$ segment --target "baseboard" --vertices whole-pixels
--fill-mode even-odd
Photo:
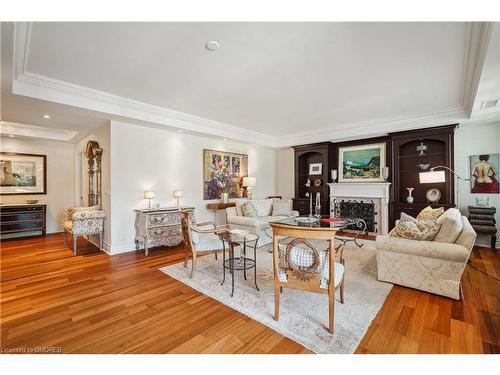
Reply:
[[[46,227],[46,233],[49,234],[60,233],[64,231],[64,226],[62,225],[53,225],[55,226]]]

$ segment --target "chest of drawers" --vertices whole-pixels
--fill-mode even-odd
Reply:
[[[46,204],[12,204],[10,205],[6,204],[4,205],[0,205],[0,215],[1,235],[2,239],[5,234],[7,234],[40,231],[42,235],[46,234]]]
[[[191,219],[194,220],[194,207],[166,207],[166,208],[135,210],[135,245],[137,250],[143,247],[147,256],[150,247],[157,246],[175,246],[179,244],[183,241],[181,226],[182,211],[189,211]]]

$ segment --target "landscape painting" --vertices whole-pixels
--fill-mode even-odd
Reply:
[[[0,195],[30,194],[46,194],[46,155],[23,154],[18,153],[0,152]]]
[[[378,143],[374,144],[344,147],[339,147],[339,169],[340,173],[339,178],[339,182],[384,182],[384,176],[382,175],[383,167],[385,167],[385,143]]]
[[[241,196],[241,184],[242,178],[248,176],[248,156],[244,154],[234,153],[222,151],[218,151],[205,149],[203,152],[203,167],[204,189],[204,200],[215,199],[219,199],[222,193],[228,193],[230,198],[236,198]]]
[[[500,193],[500,189],[499,182],[497,178],[498,171],[500,167],[500,154],[496,153],[494,154],[471,155],[470,158],[471,184],[471,193],[496,194]]]

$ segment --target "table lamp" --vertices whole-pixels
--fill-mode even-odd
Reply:
[[[249,200],[252,199],[252,188],[256,186],[256,177],[243,177],[243,179],[242,186],[247,188],[247,195]]]
[[[174,196],[177,200],[177,207],[180,207],[180,199],[183,195],[183,191],[181,190],[175,190],[173,193],[173,198]]]
[[[147,199],[148,199],[148,209],[151,209],[151,200],[154,199],[154,191],[144,191],[144,198]]]

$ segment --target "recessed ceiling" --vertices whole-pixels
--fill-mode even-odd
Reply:
[[[161,124],[175,130],[179,128],[271,145],[281,145],[374,134],[397,129],[400,123],[410,129],[464,119],[464,79],[470,27],[464,23],[234,23],[45,23],[20,24],[19,30],[26,29],[26,36],[19,31],[16,41],[23,40],[14,57],[14,69],[20,70],[13,80],[13,93],[44,100],[92,110],[93,118],[109,119],[115,116],[143,123]],[[489,61],[495,59],[488,54],[483,75],[494,79],[500,69]],[[221,45],[215,52],[207,50],[209,40]],[[482,84],[477,91],[481,92],[487,85]],[[33,115],[40,121],[41,112]]]

